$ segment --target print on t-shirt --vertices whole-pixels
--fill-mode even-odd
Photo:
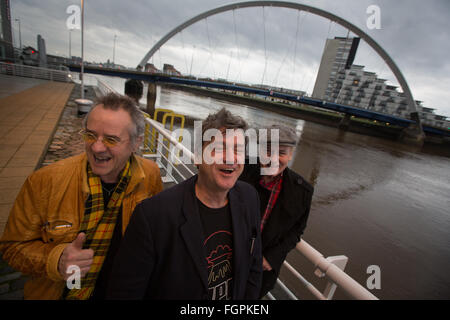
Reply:
[[[204,243],[207,254],[206,260],[208,267],[208,281],[209,295],[212,300],[220,300],[224,299],[227,300],[231,299],[232,262],[232,233],[223,229],[212,234],[206,239]]]

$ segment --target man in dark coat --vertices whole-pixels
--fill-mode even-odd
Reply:
[[[257,189],[260,199],[263,264],[263,279],[260,297],[266,295],[274,286],[280,272],[281,267],[288,253],[300,240],[306,226],[311,204],[314,189],[304,178],[287,167],[289,162],[292,158],[297,142],[295,130],[285,127],[274,125],[267,130],[279,130],[279,142],[278,155],[270,149],[271,135],[268,131],[268,142],[269,147],[264,149],[272,159],[266,165],[256,164],[246,164],[240,179],[249,183]],[[270,168],[276,168],[265,175],[261,175],[261,167]]]
[[[244,120],[223,109],[217,113],[211,115],[203,122],[202,137],[206,137],[206,131],[210,129],[215,130],[215,134],[209,143],[204,141],[200,148],[203,152],[202,163],[197,164],[199,170],[198,174],[179,184],[162,192],[157,196],[146,200],[138,206],[134,212],[115,261],[107,296],[111,299],[213,299],[255,299],[259,297],[262,275],[262,264],[259,209],[259,199],[255,188],[244,182],[237,180],[244,167],[243,151],[245,147],[243,131],[234,136],[225,134],[228,130],[245,130],[247,126]]]

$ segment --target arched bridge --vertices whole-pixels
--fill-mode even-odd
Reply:
[[[149,59],[168,41],[180,32],[198,21],[223,12],[244,8],[255,7],[272,7],[289,8],[314,14],[320,16],[338,24],[346,28],[366,41],[378,54],[386,63],[392,71],[400,85],[405,96],[409,109],[412,120],[387,115],[367,110],[319,100],[279,93],[274,93],[268,90],[257,89],[212,81],[205,81],[184,77],[175,77],[158,74],[151,74],[139,72],[121,71],[103,69],[85,68],[84,72],[131,78],[151,82],[158,82],[173,83],[254,93],[267,96],[272,96],[336,111],[343,112],[347,114],[370,119],[388,122],[410,128],[410,132],[415,139],[423,140],[423,129],[418,115],[416,103],[406,80],[397,65],[384,49],[371,37],[359,28],[346,20],[326,11],[309,6],[297,3],[281,1],[249,1],[231,4],[219,7],[200,14],[179,25],[169,32],[152,47],[139,64],[137,69],[141,71]],[[71,66],[71,71],[77,71],[80,67]]]

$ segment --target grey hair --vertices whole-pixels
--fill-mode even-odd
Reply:
[[[95,107],[102,105],[106,109],[117,111],[117,110],[122,109],[127,112],[130,116],[131,120],[134,125],[129,131],[130,139],[133,145],[137,140],[138,138],[144,135],[145,129],[145,117],[136,105],[134,100],[129,97],[121,95],[114,93],[110,93],[100,97],[95,101],[94,106],[85,117],[83,120],[83,126],[85,130],[87,125],[87,120],[90,114]]]

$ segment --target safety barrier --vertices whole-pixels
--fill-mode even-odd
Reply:
[[[283,264],[287,271],[288,271],[298,280],[319,300],[331,300],[337,288],[342,289],[351,299],[368,300],[377,300],[377,297],[370,292],[347,274],[343,271],[348,260],[347,256],[334,256],[326,258],[303,239],[297,244],[295,249],[307,259],[316,269],[314,273],[320,278],[326,278],[328,282],[323,293],[309,282],[293,267],[286,260]],[[162,124],[146,115],[145,120],[147,124],[146,134],[147,139],[142,148],[144,151],[149,149],[151,139],[155,139],[156,143],[156,152],[153,154],[144,154],[144,157],[155,159],[158,165],[166,170],[166,174],[163,178],[163,182],[180,183],[195,174],[195,168],[190,167],[183,162],[177,150],[183,153],[183,159],[189,159],[189,163],[194,163],[194,154],[176,138],[172,131],[165,128]],[[297,296],[278,278],[277,283],[290,299],[297,300]],[[267,293],[267,299],[276,299],[272,293]],[[177,168],[176,161],[180,164],[182,168]]]
[[[185,116],[180,114],[175,113],[171,110],[162,108],[155,109],[153,120],[158,121],[158,116],[161,112],[163,115],[161,121],[160,121],[165,129],[167,121],[170,117],[170,126],[168,130],[173,131],[175,119],[180,119],[180,129],[183,130],[185,122]],[[155,142],[158,137],[158,132],[153,127],[151,138],[149,143],[149,134],[146,129],[146,131],[144,143],[148,145],[149,147],[148,153],[156,153],[155,148]],[[182,140],[182,132],[179,138],[179,142],[183,141]],[[147,114],[146,116],[148,119],[149,117]],[[170,142],[169,145],[170,148]]]
[[[32,78],[62,82],[68,82],[72,81],[69,71],[65,71],[43,68],[24,65],[4,63],[0,61],[0,74]]]

